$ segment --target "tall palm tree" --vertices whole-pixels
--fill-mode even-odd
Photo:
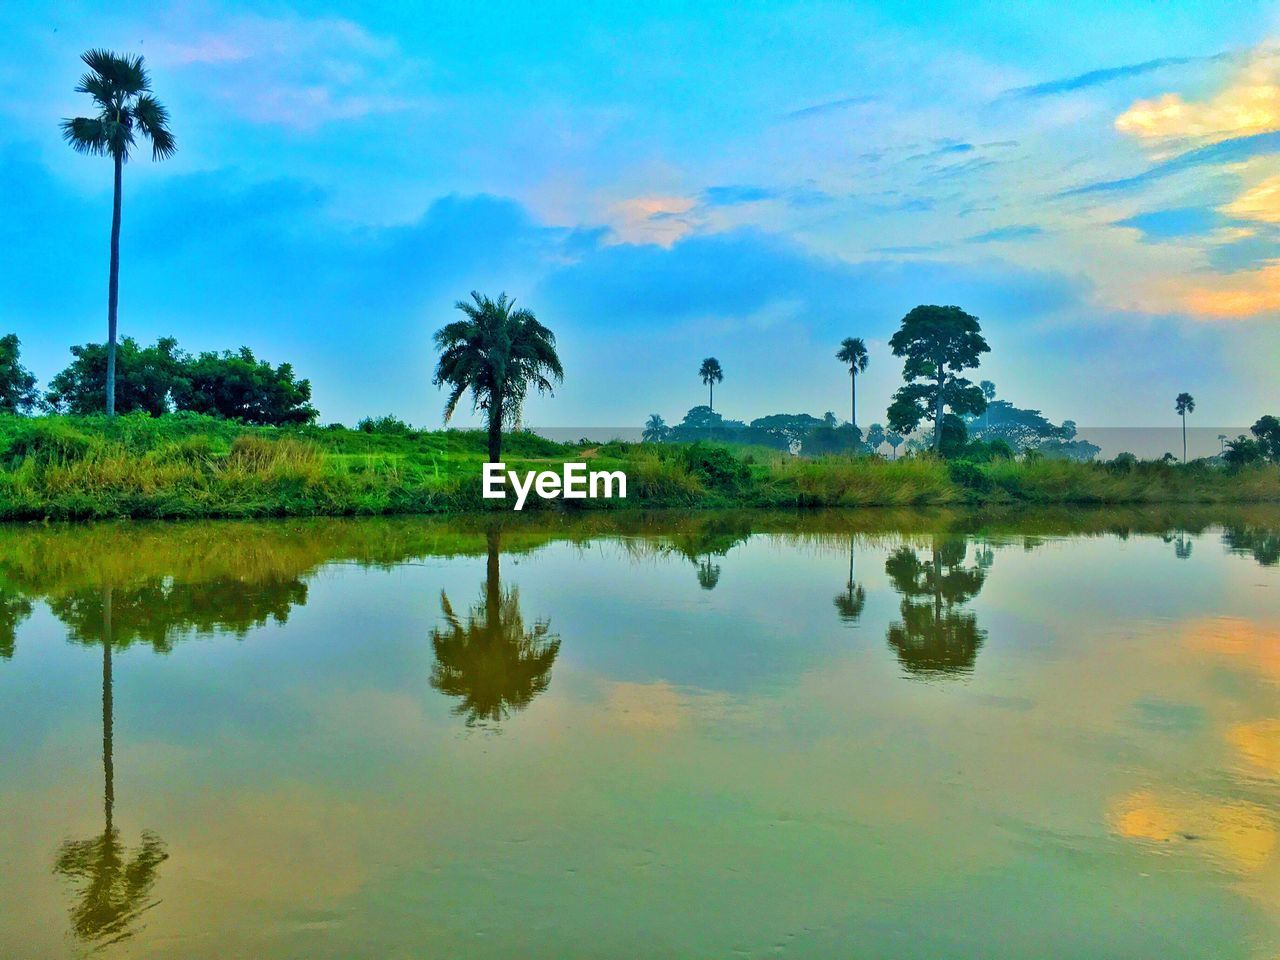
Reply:
[[[1175,409],[1182,419],[1183,463],[1187,463],[1186,415],[1195,411],[1195,402],[1193,396],[1186,392],[1182,392],[1177,395],[1175,402]]]
[[[849,549],[850,553],[849,566],[849,573],[845,592],[836,595],[833,601],[841,620],[850,624],[856,623],[861,615],[866,603],[866,590],[855,579],[855,558],[854,554],[855,542],[854,537],[851,533]]]
[[[556,336],[526,308],[517,309],[504,292],[496,301],[473,290],[470,301],[459,301],[455,305],[467,318],[449,323],[436,332],[433,339],[441,352],[434,378],[435,386],[448,385],[449,393],[443,418],[447,424],[464,393],[471,390],[474,408],[487,411],[488,429],[488,454],[490,462],[501,461],[502,425],[519,426],[523,402],[531,385],[541,393],[552,393],[553,382],[563,381],[563,367],[556,351]]]
[[[102,49],[92,49],[80,57],[89,69],[75,90],[90,95],[97,110],[96,116],[66,119],[61,122],[63,137],[76,152],[97,156],[111,156],[114,166],[114,193],[110,248],[107,366],[105,405],[108,418],[115,415],[115,382],[119,269],[119,244],[122,196],[122,170],[139,133],[151,142],[153,160],[159,161],[173,156],[177,144],[169,128],[169,112],[150,92],[150,80],[141,56],[121,56]]]
[[[714,384],[723,381],[723,372],[719,361],[712,356],[702,361],[699,372],[699,378],[709,389],[709,409],[714,410],[713,398]]]
[[[851,423],[856,429],[856,374],[866,371],[869,360],[867,348],[862,338],[846,338],[842,341],[840,349],[836,355],[837,359],[848,366],[851,378]]]

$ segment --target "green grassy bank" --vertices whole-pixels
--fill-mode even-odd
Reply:
[[[369,432],[339,428],[255,428],[191,414],[154,418],[132,415],[115,418],[0,417],[0,519],[176,518],[459,513],[486,510],[510,511],[510,502],[481,500],[479,477],[486,450],[481,432],[424,432],[391,428]],[[627,500],[547,501],[531,496],[525,510],[754,507],[961,506],[976,504],[1123,504],[1280,502],[1280,466],[1268,465],[1232,472],[1210,464],[1095,464],[1058,461],[945,462],[926,457],[888,461],[872,457],[794,458],[771,450],[647,444],[557,444],[524,432],[508,436],[503,453],[509,469],[557,469],[566,460],[587,460],[593,469],[621,469],[629,476]]]

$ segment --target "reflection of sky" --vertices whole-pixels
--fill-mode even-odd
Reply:
[[[438,422],[440,399],[429,389],[430,335],[469,289],[509,290],[559,333],[569,379],[555,400],[532,400],[528,422],[553,426],[637,427],[654,410],[673,420],[701,398],[695,364],[711,353],[724,363],[723,412],[747,419],[781,410],[842,411],[847,380],[832,356],[841,337],[863,335],[873,350],[859,409],[881,417],[901,369],[885,346],[898,320],[917,302],[958,303],[981,317],[994,349],[981,368],[1012,402],[1085,425],[1174,425],[1173,396],[1189,389],[1201,424],[1251,424],[1271,401],[1280,299],[1280,66],[1270,5],[1245,0],[1224,17],[1219,4],[980,4],[598,4],[433,3],[429,16],[410,5],[289,0],[257,14],[225,1],[78,5],[73,16],[32,0],[10,0],[0,11],[9,50],[0,115],[0,173],[16,190],[0,231],[9,266],[0,276],[6,318],[43,381],[68,362],[67,346],[101,337],[105,235],[110,211],[108,164],[75,155],[60,141],[56,119],[84,111],[78,54],[96,44],[144,54],[172,115],[180,152],[163,165],[140,158],[125,174],[121,331],[148,340],[171,333],[192,350],[248,346],[311,377],[323,416],[348,422],[391,410],[417,423]]]
[[[479,600],[485,558],[434,559],[383,570],[327,566],[309,580],[306,605],[245,637],[182,641],[164,657],[139,645],[115,657],[117,812],[126,839],[152,828],[169,846],[142,942],[158,956],[344,956],[352,949],[546,956],[688,953],[760,955],[781,942],[802,956],[844,956],[854,941],[876,956],[985,956],[997,940],[1007,956],[1198,955],[1207,941],[1224,957],[1253,957],[1246,944],[1280,947],[1275,747],[1277,674],[1270,671],[1279,570],[1226,554],[1210,531],[1185,561],[1157,537],[1052,539],[1032,550],[1001,540],[982,590],[967,605],[988,635],[971,676],[908,681],[883,638],[900,605],[883,568],[893,541],[857,544],[856,575],[869,597],[857,626],[841,624],[832,600],[848,578],[848,554],[835,537],[820,545],[759,536],[716,558],[723,574],[712,592],[698,586],[695,564],[678,554],[630,556],[613,543],[551,546],[502,561],[503,585],[518,587],[526,622],[546,616],[564,643],[547,692],[495,730],[467,732],[446,698],[428,686],[441,589],[459,608]],[[63,956],[64,907],[47,861],[64,835],[89,835],[100,812],[100,655],[69,644],[39,604],[0,675],[0,803],[23,828],[0,833],[7,899],[0,944],[31,936],[35,955]],[[212,916],[227,939],[207,937]]]

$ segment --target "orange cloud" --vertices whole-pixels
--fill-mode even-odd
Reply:
[[[682,196],[640,196],[621,201],[611,206],[608,212],[617,241],[623,243],[654,244],[664,247],[670,247],[694,228],[694,224],[689,218],[682,216],[693,210],[697,202],[694,198]]]
[[[1272,176],[1254,185],[1234,200],[1219,209],[1223,212],[1235,218],[1266,223],[1280,223],[1280,176]]]
[[[1136,101],[1114,121],[1115,128],[1122,133],[1150,141],[1193,139],[1210,142],[1271,131],[1280,130],[1280,72],[1276,58],[1263,53],[1235,77],[1229,86],[1205,101],[1186,101],[1178,93],[1168,93],[1153,99]]]
[[[1280,261],[1273,261],[1261,269],[1220,275],[1212,285],[1197,284],[1179,286],[1177,295],[1184,307],[1198,315],[1215,319],[1242,319],[1280,311]]]

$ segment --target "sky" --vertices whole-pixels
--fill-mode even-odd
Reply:
[[[61,140],[57,121],[92,110],[76,87],[87,47],[144,55],[156,94],[170,109],[179,153],[157,164],[142,150],[124,171],[120,331],[145,342],[170,334],[187,350],[250,348],[309,377],[323,423],[390,413],[425,427],[442,422],[431,337],[471,289],[512,295],[556,332],[567,376],[554,396],[529,399],[525,422],[546,427],[636,427],[653,411],[673,422],[706,397],[696,371],[706,355],[723,364],[716,409],[742,420],[777,412],[848,413],[848,374],[833,357],[844,336],[864,337],[872,358],[859,383],[859,423],[880,420],[902,373],[887,344],[903,315],[918,303],[957,304],[979,317],[992,349],[972,377],[994,380],[1002,398],[1084,426],[1170,426],[1177,392],[1192,392],[1199,426],[1245,426],[1280,406],[1280,8],[1274,3],[757,3],[310,3],[57,3],[10,0],[1,6],[0,176],[10,210],[0,223],[0,327],[21,337],[25,362],[45,382],[69,362],[69,345],[104,340],[111,163],[74,153]]]

